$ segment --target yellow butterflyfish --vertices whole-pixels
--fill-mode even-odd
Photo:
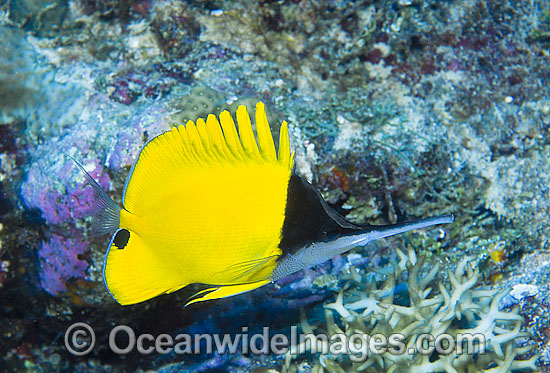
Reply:
[[[154,138],[143,147],[128,176],[122,199],[122,207],[115,203],[77,162],[95,192],[98,212],[94,218],[94,229],[101,234],[113,234],[104,259],[103,274],[105,285],[114,299],[122,305],[134,304],[196,284],[199,290],[188,299],[186,304],[231,296],[252,290],[298,271],[318,264],[358,246],[363,246],[373,240],[432,225],[453,222],[453,215],[447,215],[387,226],[356,225],[346,220],[329,206],[311,184],[293,172],[294,154],[291,150],[287,122],[281,124],[278,151],[276,151],[263,103],[258,102],[255,113],[256,135],[245,105],[236,111],[237,127],[229,111],[222,112],[217,119],[212,113],[204,120],[190,121]]]

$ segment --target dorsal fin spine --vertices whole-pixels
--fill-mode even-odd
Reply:
[[[210,134],[213,145],[221,156],[222,158],[231,161],[235,161],[233,156],[225,144],[225,142],[221,128],[219,123],[217,119],[214,114],[209,114],[206,123],[209,134]]]
[[[194,163],[198,163],[197,155],[194,149],[190,146],[191,140],[190,141],[188,130],[187,132],[186,126],[182,125],[178,127],[178,131],[179,135],[182,140],[182,150],[187,157],[185,159],[190,160],[194,162]],[[191,121],[189,121],[186,125],[190,125]]]
[[[247,111],[246,106],[242,105],[237,108],[237,119],[240,139],[244,149],[248,156],[252,159],[256,159],[260,158],[260,153],[258,147],[252,128],[250,117]]]
[[[211,142],[207,132],[206,123],[203,118],[198,118],[195,124],[200,140],[201,140],[204,147],[207,151],[211,149]]]
[[[205,155],[208,154],[199,136],[198,132],[194,123],[189,121],[185,128],[189,139],[189,143],[194,155],[198,163],[200,158],[204,159]]]
[[[238,137],[235,124],[229,112],[224,110],[219,117],[226,143],[229,149],[232,153],[235,158],[239,160],[244,160],[244,151],[241,143]]]
[[[272,135],[269,126],[265,110],[265,105],[261,102],[256,103],[256,110],[255,114],[256,118],[256,127],[259,147],[263,157],[268,161],[272,161],[276,160],[275,148]]]
[[[202,118],[198,118],[196,122],[196,127],[199,137],[203,143],[203,145],[209,158],[211,162],[219,161],[217,154],[214,150],[211,139],[208,135],[208,131],[206,126],[206,122]]]
[[[278,161],[285,167],[290,167],[290,143],[288,131],[288,123],[284,120],[280,128],[279,141]]]

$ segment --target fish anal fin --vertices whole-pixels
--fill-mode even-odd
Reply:
[[[225,286],[221,286],[217,288],[211,288],[199,291],[199,292],[189,298],[185,305],[186,306],[198,302],[229,297],[247,292],[253,290],[269,283],[271,281],[269,280],[260,281],[251,283],[236,285]]]
[[[176,291],[187,285],[180,274],[175,273],[164,265],[154,256],[153,252],[137,234],[127,229],[121,228],[113,236],[104,260],[103,275],[105,284],[112,297],[121,305],[128,305],[142,302],[159,295]]]

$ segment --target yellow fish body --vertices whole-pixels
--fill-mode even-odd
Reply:
[[[358,226],[347,221],[328,206],[313,186],[293,173],[293,156],[291,152],[287,122],[282,123],[277,154],[263,105],[260,101],[256,107],[255,117],[257,141],[245,106],[240,106],[236,114],[239,131],[228,111],[221,112],[219,120],[213,115],[182,125],[156,137],[145,145],[135,162],[125,186],[122,208],[112,201],[94,180],[77,163],[96,192],[99,210],[94,223],[97,233],[114,233],[105,256],[103,274],[106,287],[114,299],[122,305],[138,303],[160,295],[173,292],[192,284],[201,284],[200,290],[188,299],[186,304],[234,295],[254,289],[304,268],[323,262],[338,254],[376,239],[418,228],[452,221],[452,215],[391,226]]]

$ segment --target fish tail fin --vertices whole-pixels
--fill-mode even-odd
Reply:
[[[92,234],[96,236],[111,234],[119,228],[119,223],[121,207],[112,200],[111,198],[92,177],[84,168],[81,164],[72,157],[69,156],[76,164],[85,177],[86,181],[94,190],[94,211],[92,221]]]

